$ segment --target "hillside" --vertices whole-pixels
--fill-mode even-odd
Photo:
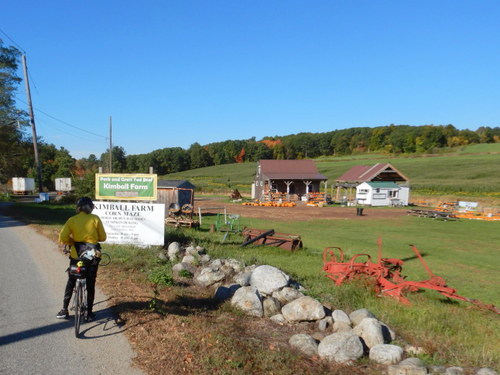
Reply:
[[[390,163],[410,179],[413,197],[422,197],[449,198],[483,200],[496,204],[500,203],[500,143],[494,144],[481,144],[464,147],[449,153],[426,155],[406,155],[395,157],[379,154],[364,154],[353,156],[324,158],[315,159],[320,172],[329,178],[328,185],[333,186],[337,178],[354,165],[371,165],[377,163]],[[167,179],[187,179],[195,185],[198,191],[203,193],[226,194],[236,188],[245,196],[249,196],[255,172],[256,163],[236,163],[195,169],[163,176]],[[330,186],[328,193],[332,192]]]

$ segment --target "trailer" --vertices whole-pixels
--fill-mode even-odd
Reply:
[[[35,182],[34,178],[22,177],[13,177],[12,180],[12,186],[13,194],[20,195],[32,194],[34,192],[35,188]]]
[[[71,178],[56,178],[55,181],[55,188],[57,192],[70,192],[72,189]]]

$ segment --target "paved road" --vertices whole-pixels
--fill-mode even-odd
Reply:
[[[0,215],[0,374],[76,374],[143,374],[139,371],[131,367],[131,359],[134,355],[120,327],[116,325],[111,312],[106,305],[106,297],[97,290],[95,310],[98,320],[82,325],[83,337],[79,339],[74,337],[73,322],[72,315],[68,321],[55,319],[55,314],[60,310],[66,277],[67,258],[58,252],[55,244],[26,226]]]

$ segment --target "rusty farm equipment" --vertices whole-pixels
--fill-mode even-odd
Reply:
[[[405,304],[410,304],[410,301],[405,297],[405,293],[410,292],[416,292],[422,289],[427,289],[436,291],[446,297],[462,301],[468,302],[480,308],[490,310],[500,315],[500,309],[492,305],[484,303],[475,299],[468,298],[457,294],[455,289],[448,286],[444,278],[434,275],[418,250],[415,245],[410,245],[412,249],[429,275],[429,279],[421,281],[407,281],[405,276],[401,274],[403,264],[403,260],[399,259],[383,258],[381,241],[379,240],[378,258],[377,262],[373,262],[370,255],[363,253],[354,255],[349,261],[345,261],[344,252],[340,247],[328,247],[324,249],[323,258],[323,270],[328,278],[334,281],[336,285],[340,285],[345,282],[358,278],[365,277],[373,282],[376,291],[379,296],[386,295],[392,297]]]
[[[275,246],[291,251],[302,248],[302,241],[300,236],[292,234],[282,233],[275,232],[274,229],[268,230],[264,230],[249,228],[244,228],[242,231],[242,235],[244,238],[244,243],[240,246],[243,247],[253,243],[257,245]]]

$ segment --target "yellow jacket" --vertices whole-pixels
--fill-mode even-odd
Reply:
[[[76,249],[73,244],[76,242],[85,242],[95,244],[106,240],[107,236],[99,216],[92,214],[88,214],[84,212],[80,212],[67,220],[59,234],[59,242],[71,246],[71,250],[70,257],[74,259],[78,257]]]

